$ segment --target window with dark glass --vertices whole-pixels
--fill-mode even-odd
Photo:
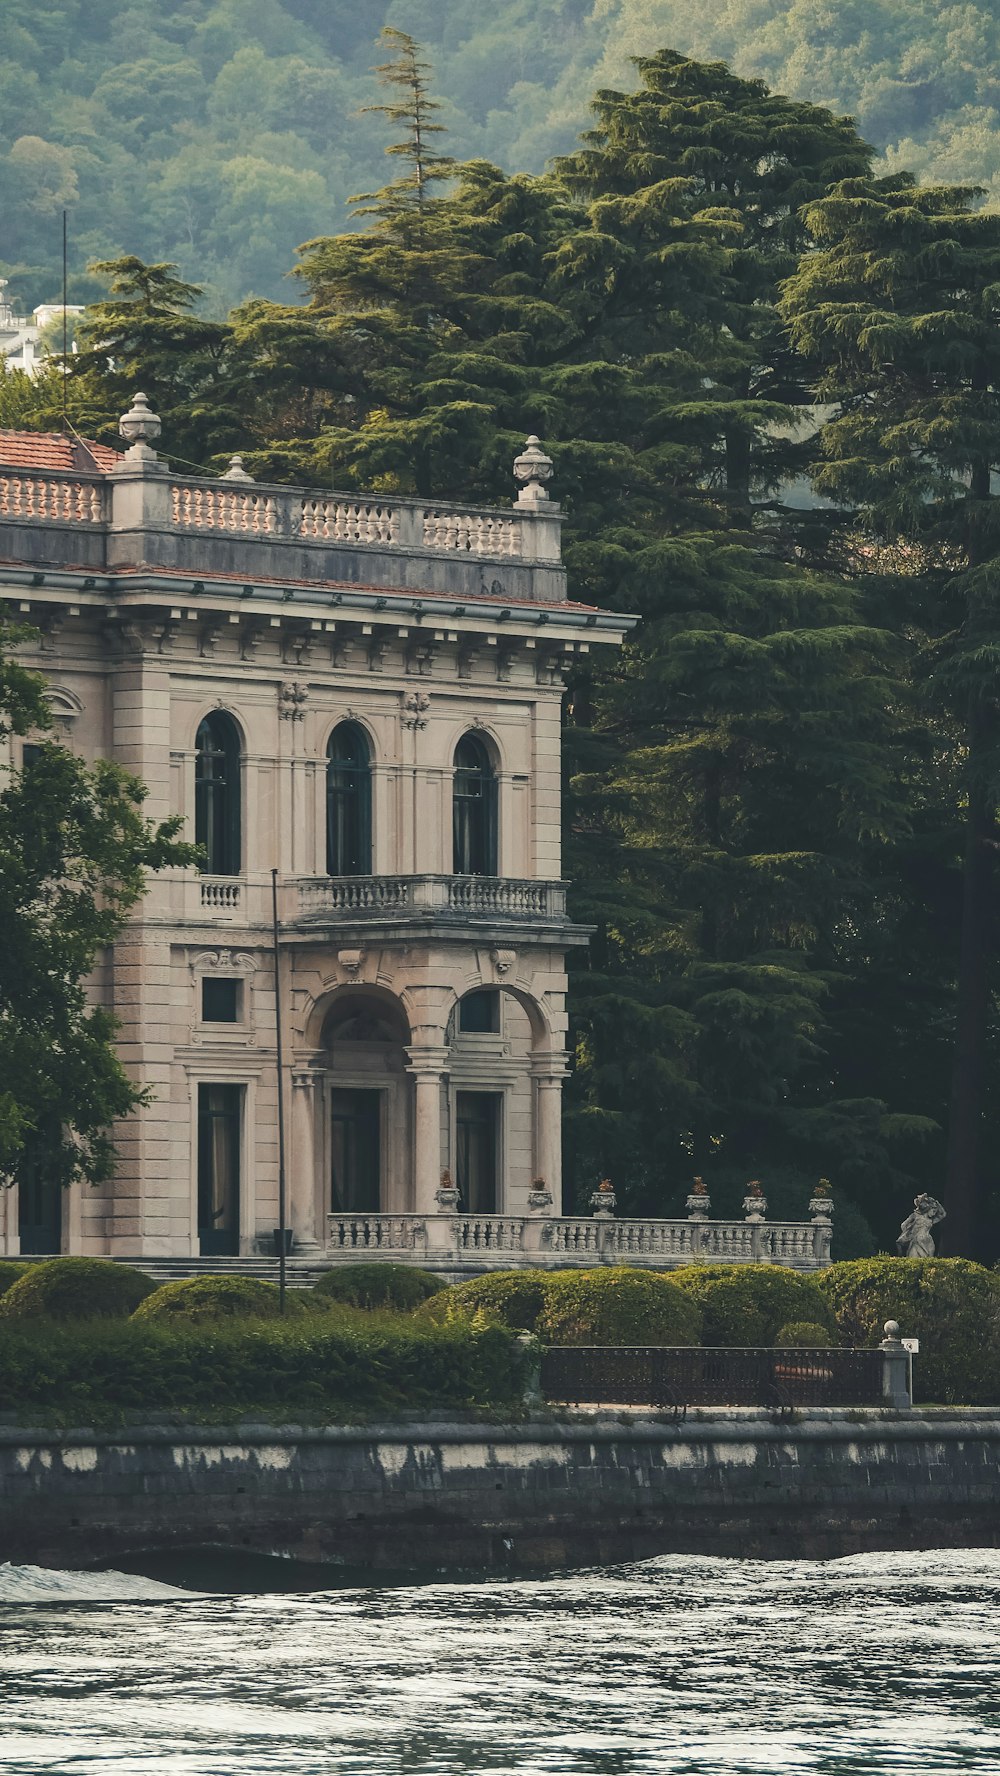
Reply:
[[[365,875],[371,872],[371,771],[369,747],[365,735],[356,724],[348,722],[339,725],[332,734],[327,751],[327,871],[332,876]]]
[[[217,1023],[239,1023],[241,1014],[241,982],[235,979],[204,978],[202,982],[202,1021]]]
[[[204,871],[214,875],[238,875],[241,868],[241,828],[240,741],[235,724],[225,712],[215,711],[199,724],[196,739],[195,841],[205,850]]]
[[[200,1251],[203,1256],[238,1255],[239,1249],[241,1138],[243,1087],[238,1084],[199,1084],[198,1091],[198,1230]]]
[[[459,1005],[459,1028],[463,1033],[486,1034],[500,1033],[500,993],[491,989],[477,989],[465,995]]]
[[[497,848],[496,781],[486,748],[476,736],[467,733],[457,744],[454,760],[453,813],[453,874],[494,876],[497,866]]]

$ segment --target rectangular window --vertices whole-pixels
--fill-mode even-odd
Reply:
[[[459,1028],[463,1033],[498,1034],[500,1030],[500,992],[492,989],[478,989],[465,995],[459,1004]]]
[[[228,1084],[201,1084],[198,1088],[198,1149],[197,1160],[199,1245],[202,1256],[238,1255],[240,1240],[240,1197],[242,1130],[244,1086]]]
[[[498,1157],[501,1093],[458,1092],[456,1106],[456,1181],[460,1195],[460,1207],[464,1213],[493,1214],[498,1211]]]
[[[242,1020],[242,982],[236,979],[214,978],[205,977],[202,982],[202,1022],[234,1024]]]

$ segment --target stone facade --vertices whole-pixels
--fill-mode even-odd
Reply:
[[[495,1244],[505,1219],[560,1206],[560,1090],[566,1066],[565,951],[588,934],[568,921],[560,872],[560,702],[566,670],[596,643],[619,643],[628,622],[568,601],[559,552],[559,514],[544,486],[552,467],[534,442],[516,464],[521,494],[511,510],[486,510],[252,484],[237,460],[221,480],[178,480],[154,451],[159,425],[140,396],[121,427],[130,449],[117,460],[56,441],[0,433],[0,598],[39,631],[22,656],[45,673],[57,728],[85,758],[114,757],[145,782],[151,818],[183,814],[186,835],[205,844],[207,869],[161,872],[92,985],[120,1020],[122,1057],[152,1100],[115,1133],[121,1161],[113,1184],[48,1202],[44,1189],[0,1192],[0,1252],[65,1250],[125,1257],[224,1258],[271,1251],[278,1212],[278,1090],[271,872],[276,874],[289,1216],[296,1254],[415,1247],[422,1217],[478,1216]]]

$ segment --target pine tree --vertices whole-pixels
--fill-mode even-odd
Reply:
[[[387,146],[386,154],[404,160],[407,170],[401,177],[379,193],[349,200],[354,204],[370,206],[376,215],[399,214],[423,210],[432,182],[449,178],[455,164],[452,158],[435,150],[431,139],[445,133],[445,126],[434,120],[441,104],[430,95],[427,77],[432,70],[413,37],[393,26],[384,26],[380,38],[390,52],[389,60],[376,66],[375,71],[382,83],[400,96],[384,104],[363,106],[362,112],[383,115],[391,124],[404,126],[405,136]],[[366,214],[366,207],[356,213]]]
[[[965,832],[946,1204],[951,1249],[978,1257],[984,1237],[982,1124],[987,1078],[996,966],[995,863],[1000,782],[1000,605],[1000,507],[992,483],[1000,461],[1000,217],[976,209],[977,192],[959,187],[918,188],[901,176],[877,181],[848,180],[807,210],[807,223],[820,245],[789,282],[783,303],[795,344],[814,369],[820,397],[839,403],[840,414],[825,430],[816,487],[857,513],[872,540],[893,546],[909,570],[890,578],[898,627],[922,628],[925,719],[940,749],[961,750]]]

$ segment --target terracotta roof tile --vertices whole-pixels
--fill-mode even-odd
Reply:
[[[121,454],[107,446],[91,441],[80,441],[62,435],[24,432],[0,428],[0,466],[41,469],[62,472],[110,472],[121,460]]]

